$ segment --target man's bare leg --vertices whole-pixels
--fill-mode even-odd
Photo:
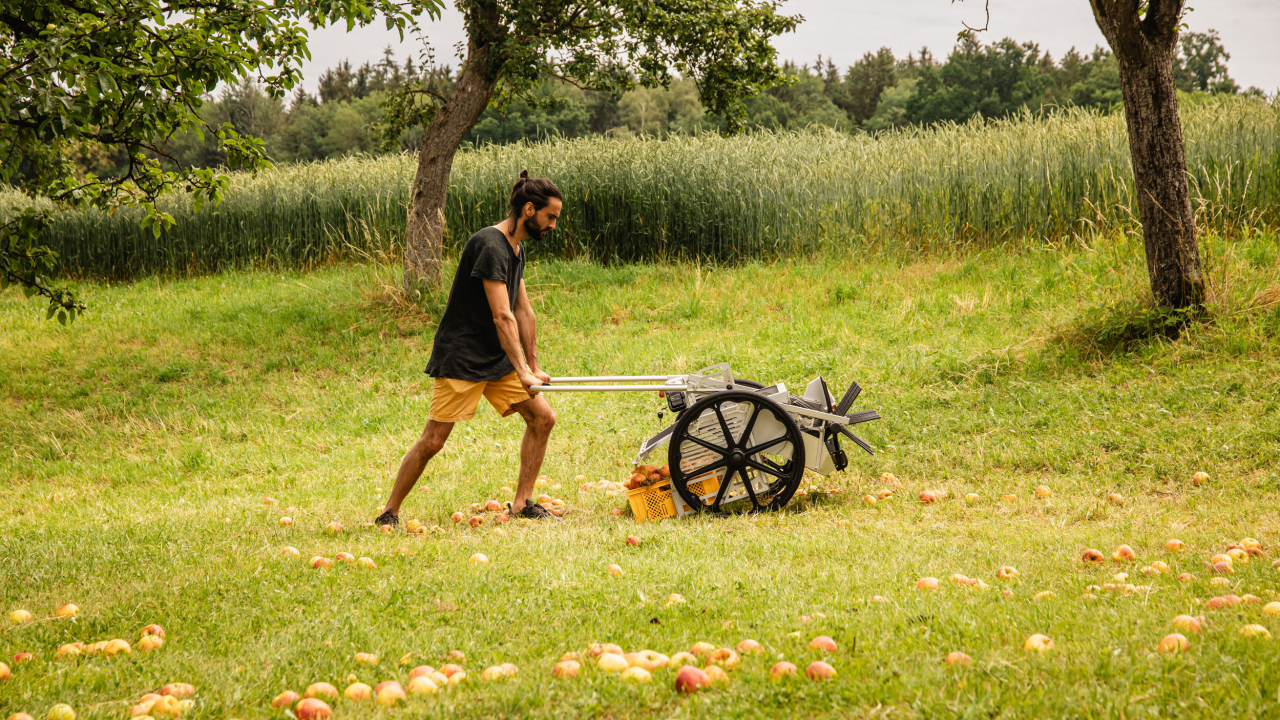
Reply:
[[[543,462],[550,434],[556,422],[556,414],[543,395],[537,395],[530,399],[512,406],[526,421],[526,429],[521,443],[520,466],[516,489],[512,507],[517,510],[522,509],[532,496],[536,480]]]
[[[403,459],[391,493],[383,509],[398,514],[402,503],[424,471],[429,460],[442,449],[455,423],[428,420],[424,431]]]

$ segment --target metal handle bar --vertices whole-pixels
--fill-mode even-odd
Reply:
[[[655,375],[651,376],[593,376],[571,377],[550,377],[550,383],[555,384],[589,382],[642,382],[667,381],[672,379],[686,377],[682,375]]]
[[[625,392],[646,391],[651,392],[656,391],[679,392],[688,390],[688,384],[665,384],[663,385],[564,385],[560,386],[548,385],[540,385],[530,386],[530,390],[540,392]],[[553,382],[562,379],[552,378]]]

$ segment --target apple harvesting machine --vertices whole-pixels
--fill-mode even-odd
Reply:
[[[846,468],[849,459],[838,441],[842,435],[870,454],[872,447],[849,430],[851,426],[881,418],[875,410],[849,411],[862,389],[855,381],[837,402],[821,375],[808,384],[802,397],[790,394],[783,383],[766,386],[751,380],[735,378],[728,363],[719,363],[686,375],[560,377],[530,389],[542,392],[658,392],[664,395],[669,409],[676,415],[675,423],[642,444],[635,464],[653,464],[660,447],[665,446],[671,484],[683,501],[675,503],[678,516],[697,511],[716,513],[774,510],[784,507],[799,487],[806,467],[823,475]]]

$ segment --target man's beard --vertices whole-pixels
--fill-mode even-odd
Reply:
[[[544,232],[545,228],[539,226],[536,221],[536,216],[527,218],[523,221],[523,225],[530,239],[536,242],[541,240]]]

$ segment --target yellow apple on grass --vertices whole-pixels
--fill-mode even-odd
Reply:
[[[1185,632],[1198,633],[1201,631],[1202,623],[1200,619],[1189,615],[1181,614],[1172,619],[1172,625],[1176,628]]]
[[[8,665],[0,661],[0,682],[7,681],[11,677],[12,673]]]
[[[72,603],[67,603],[55,609],[55,616],[61,618],[66,618],[73,617],[79,614],[79,610],[78,606]]]
[[[282,527],[286,527],[293,526],[294,522],[291,517],[285,516],[279,519],[278,524]]]
[[[1181,553],[1185,548],[1185,544],[1183,541],[1176,539],[1170,539],[1165,544],[1165,551],[1171,553]]]
[[[921,591],[936,590],[939,588],[940,584],[936,577],[925,577],[918,580],[916,584],[916,590]]]
[[[285,546],[282,550],[281,554],[287,557],[300,557],[300,552],[297,548],[290,546]]]
[[[362,567],[370,569],[376,569],[376,564],[371,558],[367,557],[361,557],[357,559],[357,563]]]
[[[359,652],[354,655],[355,662],[373,665],[379,665],[379,658],[374,654],[365,652]]]
[[[486,565],[489,563],[489,559],[484,553],[475,553],[469,558],[468,563],[471,565]]]
[[[153,635],[144,635],[138,642],[136,646],[139,651],[148,652],[158,649],[165,643],[161,637]]]
[[[672,655],[669,662],[669,666],[677,668],[687,665],[699,665],[698,658],[690,652],[682,651]]]
[[[1053,649],[1054,645],[1053,640],[1045,635],[1036,633],[1030,636],[1024,641],[1023,650],[1030,652],[1045,652]]]
[[[437,693],[439,688],[436,682],[429,677],[424,675],[409,678],[406,688],[407,692],[412,695],[420,695],[433,694]]]
[[[648,683],[652,680],[650,672],[640,667],[630,667],[623,671],[620,677],[624,680],[629,680],[644,683]]]
[[[379,706],[386,707],[394,707],[399,703],[407,700],[407,695],[403,687],[398,681],[391,680],[379,683],[374,692],[376,702]]]
[[[24,609],[19,609],[10,613],[9,618],[11,622],[16,625],[25,624],[33,621],[33,615],[28,611]]]
[[[287,690],[277,695],[272,701],[271,706],[273,709],[292,708],[301,699],[298,693],[291,690]]]
[[[51,707],[47,715],[47,720],[75,720],[76,714],[74,710],[70,705],[63,703],[59,703]]]
[[[1204,484],[1210,481],[1210,476],[1207,472],[1201,471],[1197,471],[1192,476],[1192,481],[1194,485],[1199,486]]]
[[[723,684],[727,685],[729,682],[729,678],[726,672],[719,666],[711,665],[703,668],[711,684]]]
[[[624,656],[616,653],[609,652],[601,655],[597,661],[598,667],[602,670],[612,672],[619,672],[624,671],[630,666]]]
[[[1052,490],[1046,486],[1041,485],[1034,488],[1034,496],[1038,499],[1042,499],[1050,497],[1052,494]]]
[[[578,676],[580,669],[580,664],[575,660],[562,660],[553,667],[552,672],[553,676],[560,678],[572,678]]]
[[[1115,562],[1129,562],[1136,559],[1136,554],[1130,546],[1126,545],[1121,545],[1112,554],[1111,559]]]
[[[620,577],[624,575],[624,571],[618,564],[612,564],[607,567],[607,571],[609,575],[616,577]]]
[[[326,682],[317,682],[310,685],[304,693],[305,698],[320,698],[337,699],[339,695],[338,689],[331,684]]]
[[[372,699],[372,687],[367,684],[359,682],[355,682],[350,685],[344,690],[343,694],[347,699],[355,701],[364,701]]]
[[[1239,633],[1240,637],[1254,639],[1271,639],[1271,634],[1267,628],[1258,624],[1249,624],[1240,628]]]

